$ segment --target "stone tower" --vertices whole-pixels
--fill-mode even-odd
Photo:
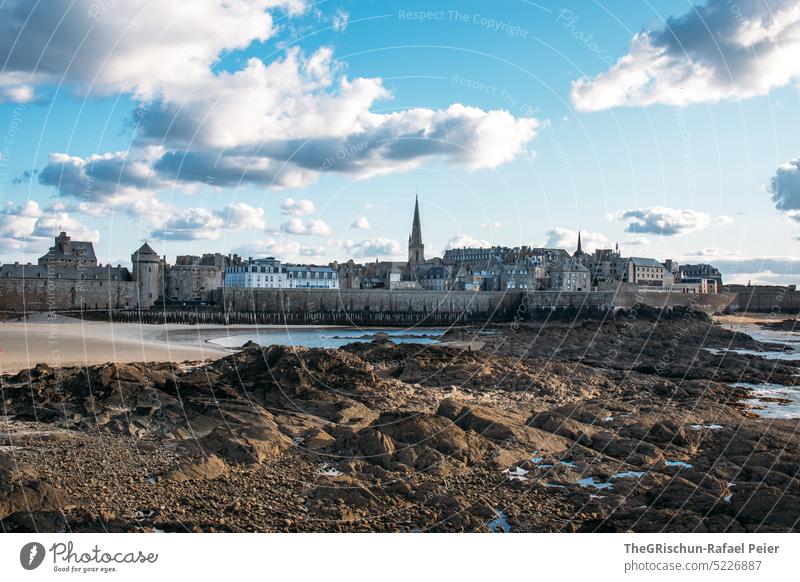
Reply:
[[[421,225],[420,220],[418,200],[418,195],[415,200],[415,206],[411,233],[409,237],[408,246],[408,259],[409,265],[414,266],[420,265],[425,262],[424,253],[424,245],[422,241]]]
[[[136,301],[141,309],[149,309],[155,302],[161,294],[162,268],[162,261],[156,252],[145,242],[140,248],[131,255],[131,259],[133,267],[133,278],[136,283],[137,293]]]

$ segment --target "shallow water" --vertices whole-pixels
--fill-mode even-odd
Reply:
[[[753,355],[762,357],[769,360],[797,361],[800,360],[800,352],[796,351],[790,351],[786,352],[782,351],[762,351],[740,348],[730,349],[708,348],[703,348],[704,350],[716,355],[721,355],[725,353],[732,353],[740,355]]]
[[[731,387],[742,387],[750,390],[752,398],[743,401],[748,407],[748,411],[764,418],[787,419],[795,419],[800,418],[800,387],[769,383],[760,384],[746,383],[733,383]],[[789,347],[792,351],[784,352],[758,352],[753,350],[741,349],[726,350],[722,349],[704,348],[713,353],[723,353],[727,351],[739,354],[757,355],[769,360],[800,361],[800,328],[796,332],[787,331],[765,330],[755,325],[743,325],[725,326],[732,330],[746,334],[758,341],[779,344]]]
[[[263,346],[275,345],[296,346],[315,348],[339,348],[349,343],[358,342],[371,342],[377,334],[386,334],[394,343],[429,344],[437,343],[446,330],[442,328],[409,329],[387,328],[371,328],[367,329],[336,327],[317,328],[313,327],[267,327],[262,329],[210,339],[209,343],[228,348],[238,348],[251,341]]]
[[[489,522],[487,526],[492,533],[510,533],[511,527],[507,520],[507,517],[505,513],[498,509],[495,509],[495,511],[497,518]]]
[[[691,464],[683,461],[671,460],[667,460],[665,463],[666,466],[669,467],[692,468],[694,466]]]
[[[605,489],[613,489],[613,484],[606,482],[596,482],[593,477],[588,477],[578,481],[578,484],[584,488],[589,487],[600,490]]]
[[[749,407],[749,411],[763,418],[788,419],[795,419],[800,418],[800,387],[794,386],[786,386],[779,384],[773,384],[735,383],[732,387],[740,387],[749,389],[754,397],[743,401]],[[781,402],[772,400],[780,398]]]
[[[624,471],[622,472],[618,472],[611,476],[611,480],[615,479],[626,478],[639,478],[646,474],[642,471]]]
[[[757,325],[750,324],[724,325],[726,329],[747,335],[760,342],[783,345],[791,349],[791,351],[761,351],[739,348],[732,349],[708,348],[702,348],[714,354],[722,354],[728,352],[743,355],[756,355],[772,360],[796,361],[800,359],[800,328],[795,332],[771,330],[766,330]]]

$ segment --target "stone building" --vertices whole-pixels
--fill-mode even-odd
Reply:
[[[419,284],[422,289],[428,290],[445,291],[451,288],[451,269],[444,265],[431,264],[419,269],[416,274]]]
[[[626,274],[628,263],[628,259],[621,256],[618,247],[614,249],[598,249],[592,254],[585,254],[579,259],[582,264],[588,268],[591,274],[593,286],[601,283],[615,281],[622,281]]]
[[[623,282],[633,283],[642,286],[646,286],[663,287],[665,283],[665,269],[663,265],[656,260],[651,258],[637,257],[629,257],[627,261],[626,271],[623,278]]]
[[[362,287],[362,279],[364,279],[366,267],[360,264],[357,264],[351,259],[343,263],[334,262],[330,263],[330,267],[336,271],[339,282],[340,288],[345,289],[358,289]]]
[[[74,241],[63,230],[55,239],[55,245],[49,249],[47,253],[38,259],[39,266],[51,266],[73,268],[78,268],[79,266],[92,267],[97,267],[97,261],[92,242]]]
[[[55,244],[38,261],[38,265],[13,263],[0,266],[0,311],[13,312],[97,310],[106,309],[149,309],[158,297],[161,285],[161,266],[163,262],[146,243],[132,255],[134,266],[133,273],[124,267],[98,264],[92,242],[74,241],[63,231],[55,238]]]
[[[586,291],[590,290],[591,279],[589,270],[577,260],[573,259],[569,259],[560,261],[550,266],[548,270],[550,282],[549,289],[554,290],[568,292]]]
[[[501,289],[517,290],[528,291],[539,290],[547,288],[547,270],[542,266],[535,263],[529,257],[503,266],[500,283]]]
[[[497,246],[484,248],[480,247],[465,247],[445,250],[443,259],[446,264],[458,264],[484,262],[490,261],[501,262],[505,260],[505,254],[512,250],[507,248]]]
[[[721,292],[723,284],[722,276],[719,270],[711,265],[707,264],[687,264],[678,266],[677,275],[677,281],[684,283],[699,283],[707,287],[711,293],[716,293]]]
[[[232,265],[241,264],[241,259],[236,255],[223,255],[219,253],[207,254],[201,256],[187,255],[178,255],[174,264],[166,268],[166,278],[164,288],[164,296],[166,301],[172,303],[201,303],[210,301],[214,291],[221,288],[224,283],[225,269]]]

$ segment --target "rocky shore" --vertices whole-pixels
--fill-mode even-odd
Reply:
[[[752,392],[733,383],[773,383],[793,386],[798,372],[797,362],[767,359],[757,354],[784,349],[717,326],[703,313],[680,309],[620,312],[602,321],[566,321],[510,324],[451,330],[444,339],[449,345],[396,345],[384,337],[334,350],[251,345],[211,363],[110,364],[56,369],[44,365],[2,378],[3,415],[0,419],[0,518],[3,531],[446,531],[577,532],[610,531],[784,532],[800,530],[800,440],[797,419],[761,418],[747,402]]]

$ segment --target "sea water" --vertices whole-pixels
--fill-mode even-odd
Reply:
[[[209,339],[209,343],[228,348],[238,348],[251,341],[263,346],[275,345],[296,346],[315,348],[339,348],[352,342],[370,342],[379,334],[385,334],[394,343],[431,344],[438,343],[446,330],[442,328],[424,328],[412,329],[390,328],[370,328],[366,329],[339,327],[288,327],[267,327],[242,333],[235,333],[221,337]]]
[[[771,383],[733,383],[731,387],[739,387],[748,389],[753,397],[744,401],[750,412],[764,418],[787,419],[795,419],[800,418],[800,387]],[[787,346],[792,351],[780,352],[758,352],[753,350],[737,349],[729,350],[735,353],[757,355],[769,360],[795,361],[800,359],[800,327],[797,332],[778,330],[763,329],[755,325],[739,324],[727,328],[740,333],[745,333],[757,341]],[[716,353],[722,353],[728,350],[720,349],[710,349]]]

